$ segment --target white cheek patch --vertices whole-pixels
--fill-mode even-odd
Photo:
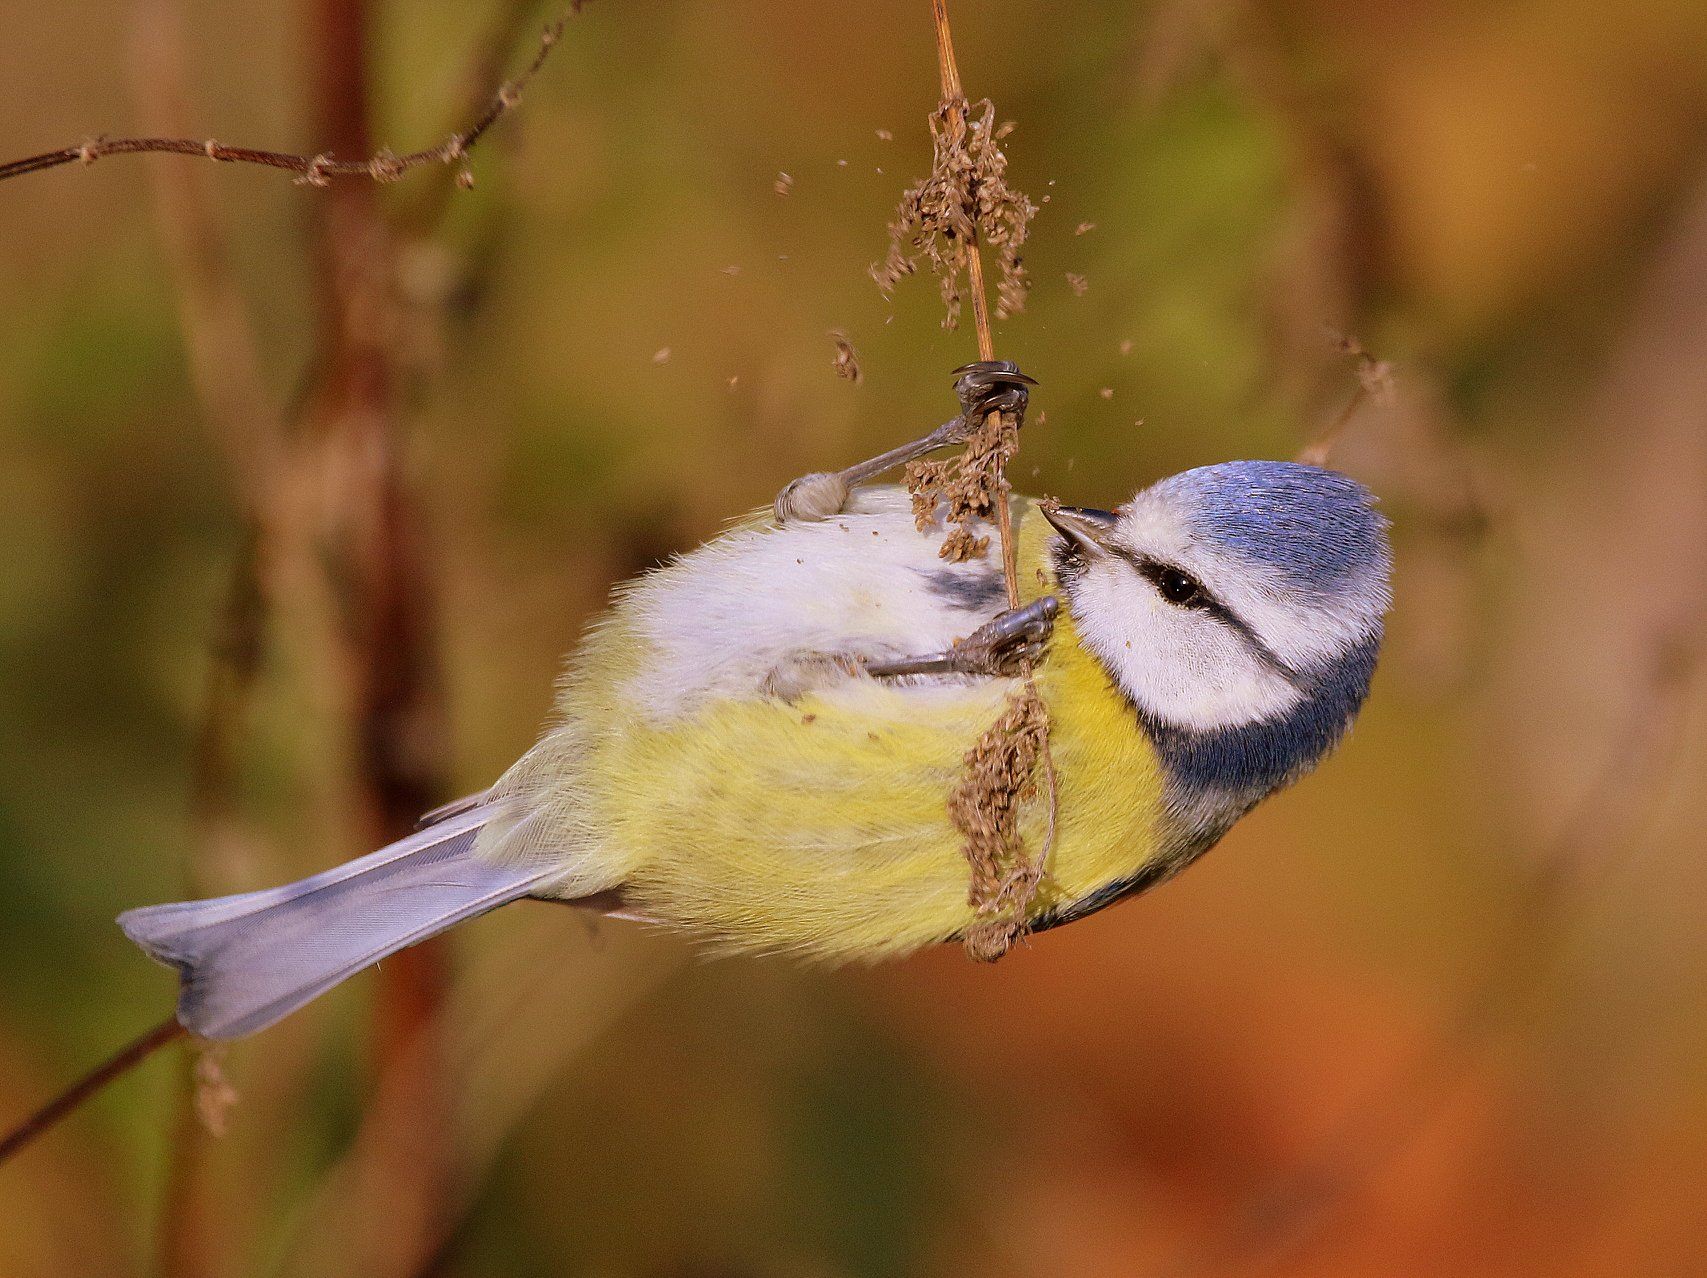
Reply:
[[[1212,594],[1256,634],[1266,648],[1294,670],[1323,664],[1341,656],[1371,637],[1388,601],[1383,575],[1373,571],[1367,583],[1343,585],[1334,594],[1302,595],[1275,566],[1224,551],[1193,535],[1188,519],[1171,502],[1144,491],[1122,512],[1120,536],[1135,551],[1179,568],[1202,581]]]
[[[1206,612],[1169,605],[1125,563],[1111,559],[1090,564],[1073,589],[1073,613],[1080,635],[1135,704],[1171,726],[1195,730],[1223,728],[1270,718],[1295,707],[1303,693],[1250,649],[1246,641],[1232,629]]]

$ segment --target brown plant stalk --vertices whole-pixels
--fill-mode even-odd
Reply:
[[[889,252],[870,272],[885,292],[926,262],[939,277],[945,309],[944,327],[957,327],[963,275],[970,298],[980,360],[995,359],[981,241],[1000,255],[999,314],[1003,318],[1022,309],[1027,282],[1020,254],[1036,206],[1005,182],[1006,158],[999,145],[1010,127],[995,125],[994,106],[987,100],[970,107],[963,92],[945,0],[931,0],[942,100],[930,118],[934,160],[930,175],[904,193],[889,228]],[[1055,836],[1058,788],[1049,742],[1048,713],[1027,660],[1021,688],[966,756],[964,777],[949,798],[950,818],[961,835],[970,870],[969,901],[976,919],[963,938],[968,953],[984,962],[999,959],[1025,933],[1032,904],[1045,879]],[[917,518],[927,524],[941,505],[950,528],[941,553],[954,562],[984,556],[989,545],[973,525],[994,516],[1009,608],[1021,604],[1006,465],[1018,449],[1019,414],[995,410],[970,429],[962,454],[947,461],[919,461],[909,466],[906,480]],[[1039,793],[1039,771],[1048,815],[1046,839],[1034,858],[1027,856],[1018,828],[1022,806]]]
[[[1349,426],[1367,402],[1390,402],[1394,394],[1392,364],[1373,356],[1357,338],[1342,334],[1333,334],[1334,348],[1355,360],[1357,385],[1344,406],[1319,433],[1309,441],[1296,457],[1299,462],[1317,466],[1326,466],[1330,463],[1333,453]]]
[[[318,310],[317,377],[307,398],[303,432],[337,480],[320,510],[319,537],[339,598],[336,637],[347,676],[346,711],[353,750],[348,769],[360,847],[380,847],[410,832],[418,815],[442,799],[445,791],[445,709],[431,609],[433,577],[417,508],[405,474],[406,371],[400,345],[404,328],[396,284],[396,238],[371,183],[345,183],[329,189],[313,226]],[[388,1170],[397,1191],[390,1233],[409,1238],[425,1229],[448,1191],[447,1097],[436,1040],[437,1013],[448,977],[444,947],[431,940],[389,959],[379,970],[374,1029],[378,1072],[392,1077],[413,1122],[394,1128]],[[312,53],[310,98],[317,138],[332,153],[363,154],[372,148],[370,94],[371,4],[349,0],[303,0]],[[377,1234],[360,1241],[370,1249],[386,1244]],[[365,1254],[357,1269],[374,1270]]]

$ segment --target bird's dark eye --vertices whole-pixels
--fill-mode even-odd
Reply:
[[[1205,597],[1203,589],[1198,580],[1175,568],[1159,564],[1151,574],[1153,582],[1165,600],[1174,605],[1185,607],[1202,601]]]

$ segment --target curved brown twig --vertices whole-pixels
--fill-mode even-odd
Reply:
[[[501,85],[473,123],[436,146],[399,155],[385,148],[364,159],[339,159],[326,153],[311,156],[282,151],[225,145],[212,139],[153,137],[96,138],[71,146],[0,164],[0,181],[75,163],[86,166],[108,156],[131,154],[165,154],[204,158],[215,162],[258,165],[292,172],[299,184],[324,187],[334,179],[362,178],[381,183],[395,182],[410,170],[430,165],[460,165],[489,128],[518,103],[522,92],[540,69],[562,35],[568,20],[585,0],[577,0],[570,10],[544,28],[535,57],[519,76]],[[464,167],[457,177],[462,185],[472,185],[472,173]]]

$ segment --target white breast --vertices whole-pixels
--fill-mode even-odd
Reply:
[[[857,491],[843,515],[824,521],[750,526],[730,532],[638,582],[617,605],[619,621],[648,651],[641,670],[631,680],[626,700],[654,722],[670,720],[716,698],[757,696],[768,674],[806,654],[894,656],[936,652],[969,632],[1004,606],[995,559],[949,565],[938,554],[944,532],[939,524],[921,534],[915,526],[908,497],[900,488],[884,487]]]

